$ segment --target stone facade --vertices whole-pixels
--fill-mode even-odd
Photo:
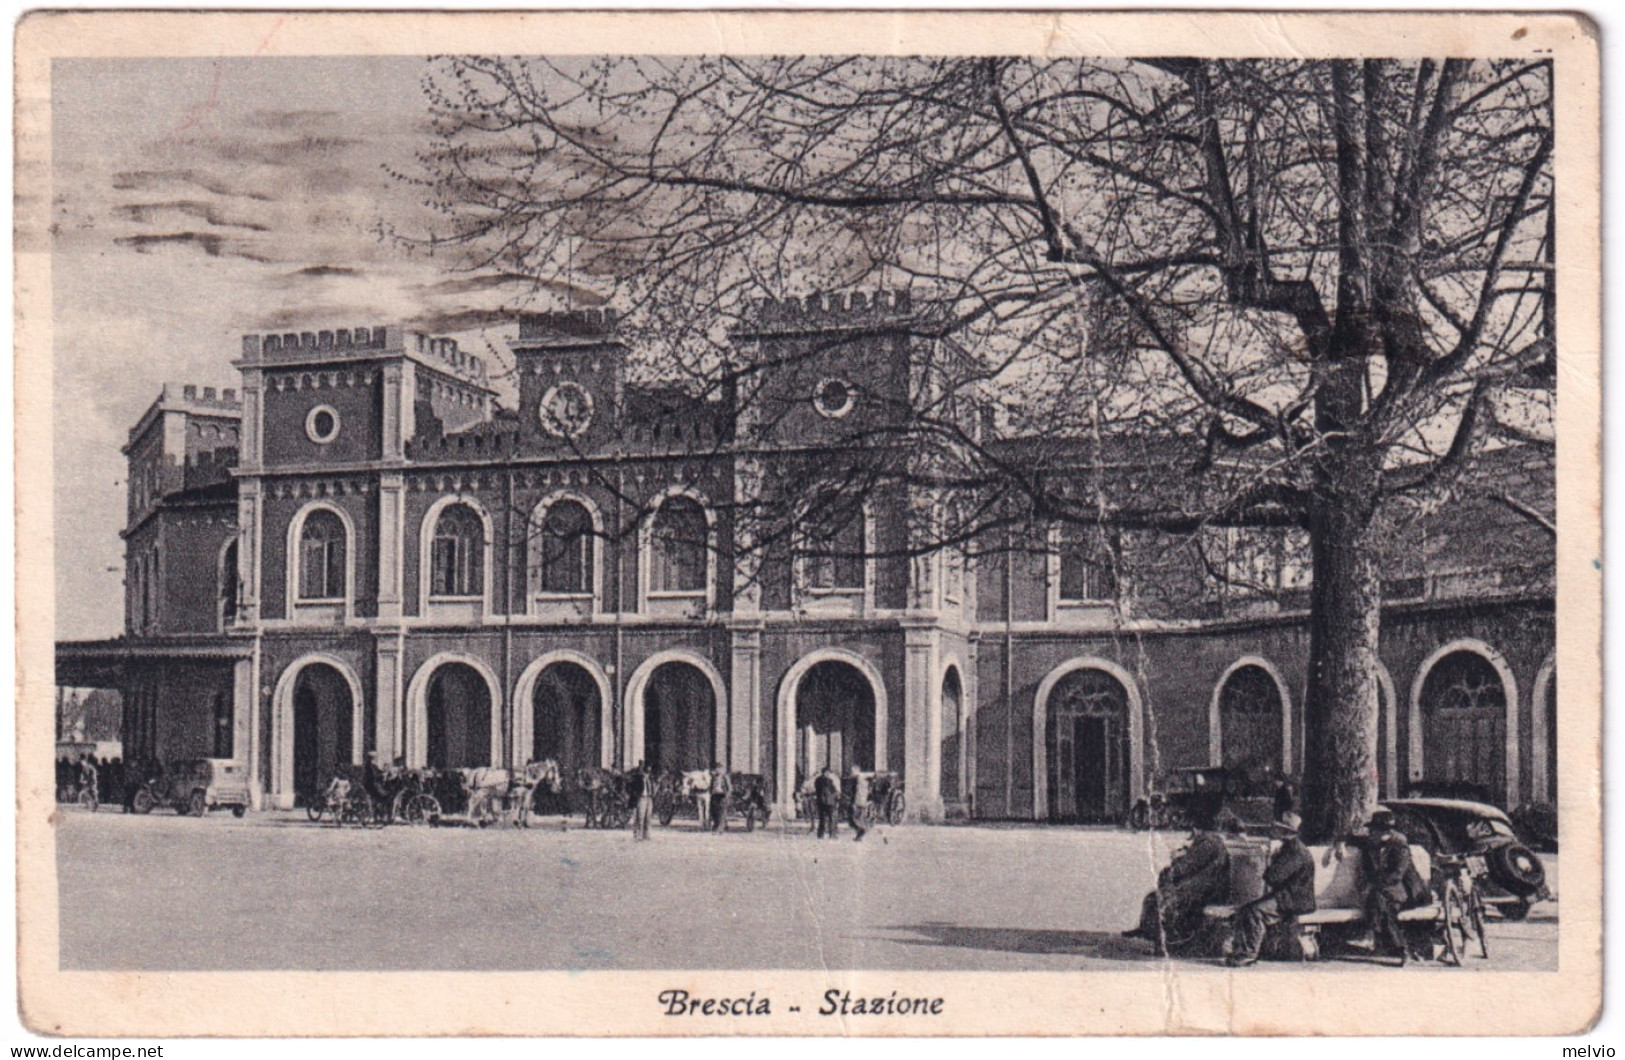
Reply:
[[[241,394],[169,388],[130,434],[127,636],[115,644],[59,646],[61,665],[115,664],[126,702],[125,745],[129,758],[215,755],[246,760],[259,804],[287,807],[370,749],[410,765],[507,765],[550,756],[567,767],[699,768],[712,760],[769,777],[780,813],[793,812],[795,788],[825,761],[901,774],[914,815],[1083,821],[1117,818],[1175,769],[1225,763],[1295,773],[1302,765],[1308,591],[1299,544],[1278,536],[1245,554],[1270,591],[1242,595],[1217,585],[1185,545],[1146,534],[1113,533],[1107,570],[1098,545],[1064,538],[911,555],[909,520],[925,499],[898,491],[875,492],[839,531],[863,545],[851,555],[809,559],[792,540],[756,542],[739,514],[766,491],[816,490],[817,475],[855,438],[886,429],[891,410],[929,384],[932,352],[905,325],[917,318],[904,295],[769,301],[732,338],[741,356],[786,367],[761,373],[753,391],[695,394],[636,383],[620,321],[608,310],[525,317],[514,345],[517,409],[504,408],[486,363],[451,342],[385,326],[243,338]],[[1554,800],[1551,546],[1528,536],[1523,564],[1475,564],[1461,547],[1395,575],[1383,620],[1380,786],[1390,796],[1415,783],[1453,784],[1509,806]]]

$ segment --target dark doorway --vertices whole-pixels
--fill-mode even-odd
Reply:
[[[1424,777],[1433,791],[1495,803],[1503,802],[1506,692],[1495,668],[1481,655],[1468,651],[1455,651],[1438,661],[1425,678],[1421,698],[1425,730]]]
[[[1101,822],[1118,820],[1127,809],[1129,772],[1128,695],[1122,685],[1106,671],[1082,668],[1063,677],[1051,693],[1048,704],[1047,746],[1050,792],[1049,819],[1056,822]]]
[[[427,765],[435,769],[465,768],[494,765],[491,759],[491,695],[484,679],[472,666],[453,662],[441,665],[431,677],[427,694]]]
[[[660,665],[649,678],[643,694],[644,720],[644,739],[643,758],[656,772],[706,769],[716,757],[715,736],[716,701],[710,682],[698,668],[686,663],[673,662]]]
[[[960,728],[962,689],[957,669],[950,668],[944,678],[941,699],[941,730],[942,734],[940,787],[942,798],[948,802],[957,802],[962,798],[960,779],[964,749],[964,734]]]
[[[353,704],[349,686],[341,674],[331,666],[313,662],[302,669],[296,681],[293,697],[293,781],[296,804],[304,805],[353,762]]]
[[[846,775],[855,763],[862,771],[874,771],[877,767],[875,740],[875,697],[867,677],[852,664],[832,660],[816,663],[801,678],[796,691],[796,758],[798,791],[828,763],[838,774]]]
[[[533,696],[531,761],[550,759],[557,762],[564,775],[569,776],[584,768],[597,768],[600,764],[601,699],[597,684],[587,670],[575,663],[557,663],[547,667],[537,679]]]

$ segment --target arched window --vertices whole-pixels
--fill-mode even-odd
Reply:
[[[594,554],[595,542],[591,515],[584,504],[567,499],[558,501],[549,506],[542,520],[536,555],[536,589],[541,594],[574,595],[592,594],[594,587]]]
[[[431,573],[430,596],[435,597],[468,597],[481,595],[483,590],[483,552],[484,536],[482,520],[468,505],[456,504],[446,508],[437,518],[431,549]]]
[[[298,594],[299,600],[342,600],[346,594],[346,560],[347,538],[345,527],[339,516],[330,510],[320,509],[308,513],[302,528],[300,539]]]
[[[708,551],[708,524],[704,510],[698,502],[686,496],[674,496],[666,499],[656,513],[651,528],[650,591],[657,593],[703,593],[706,589]]]

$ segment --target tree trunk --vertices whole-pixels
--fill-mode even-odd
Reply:
[[[1303,811],[1306,836],[1321,839],[1344,833],[1368,814],[1378,798],[1377,749],[1379,715],[1378,644],[1380,622],[1381,582],[1373,522],[1376,475],[1347,472],[1326,476],[1309,518],[1313,573],[1308,686],[1305,707],[1306,760],[1304,764]]]

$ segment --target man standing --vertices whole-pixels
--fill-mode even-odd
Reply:
[[[859,767],[855,762],[850,769],[853,785],[853,791],[848,820],[856,833],[854,841],[861,841],[867,832],[866,821],[870,790],[869,777],[860,771]]]
[[[1297,814],[1289,812],[1273,824],[1272,830],[1280,844],[1264,871],[1265,894],[1238,908],[1234,948],[1226,963],[1233,967],[1245,967],[1256,963],[1265,937],[1270,928],[1278,924],[1293,927],[1298,916],[1315,911],[1314,867],[1312,858],[1299,838],[1301,820]]]
[[[726,811],[726,802],[731,790],[730,778],[719,762],[711,762],[710,809],[711,831],[716,832],[725,831]]]
[[[836,838],[836,815],[840,799],[839,783],[830,765],[826,764],[816,778],[814,785],[814,792],[817,816],[817,838]]]
[[[702,832],[710,828],[710,791],[712,783],[712,775],[710,771],[702,769],[687,774],[690,793],[695,802],[698,827]]]
[[[627,797],[634,809],[632,828],[634,840],[645,840],[649,838],[649,826],[653,808],[653,804],[650,779],[647,766],[640,761],[637,766],[627,777]]]

